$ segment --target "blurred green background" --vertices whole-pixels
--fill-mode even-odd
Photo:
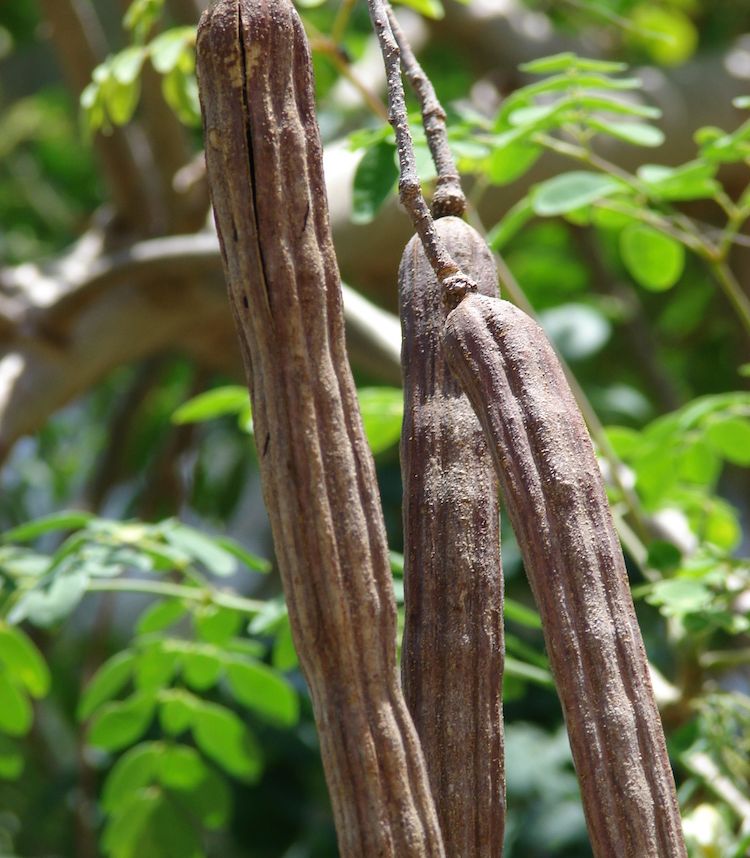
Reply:
[[[0,10],[0,855],[47,858],[230,856],[320,858],[337,854],[311,710],[290,639],[260,488],[247,398],[223,286],[204,173],[193,51],[201,0],[4,0]],[[581,386],[579,397],[602,461],[657,688],[692,857],[735,858],[750,855],[750,566],[746,528],[750,495],[750,231],[750,2],[696,0],[501,0],[408,0],[397,11],[449,114],[450,137],[472,202],[470,217],[499,252],[504,295],[537,315]],[[383,77],[364,1],[299,2],[313,48],[332,222],[343,277],[350,287],[386,312],[397,312],[397,263],[411,230],[395,199],[394,145],[383,119]],[[547,666],[538,621],[511,530],[503,524],[508,664],[505,686],[509,858],[583,858],[590,853],[562,717]],[[397,321],[352,303],[348,321],[352,361],[382,494],[398,598],[402,553]],[[416,113],[414,129],[422,177],[430,188],[430,168]]]

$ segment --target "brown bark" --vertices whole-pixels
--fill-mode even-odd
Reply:
[[[625,567],[592,445],[559,363],[541,328],[522,312],[506,302],[472,294],[447,319],[445,338],[448,360],[470,398],[488,438],[510,516],[543,621],[546,644],[564,711],[594,854],[600,858],[682,858],[686,855],[672,774],[649,677],[647,661],[630,594]]]
[[[406,617],[402,655],[404,693],[423,748],[447,854],[464,858],[496,858],[502,854],[504,827],[504,763],[502,710],[503,638],[503,596],[497,480],[482,429],[470,403],[449,370],[440,346],[446,314],[441,288],[416,236],[407,246],[400,269],[401,312],[404,340],[402,355],[405,400],[401,455],[404,496],[405,588]],[[492,256],[478,233],[462,221],[451,217],[436,221],[437,232],[455,260],[477,283],[482,294],[497,296],[497,276]]]
[[[385,535],[373,463],[363,433],[352,376],[346,359],[340,283],[332,244],[322,169],[322,151],[316,122],[309,51],[300,22],[290,0],[219,0],[202,19],[198,40],[198,66],[204,117],[209,180],[224,257],[225,272],[251,391],[262,481],[297,649],[311,693],[342,856],[443,856],[444,852],[421,750],[399,686],[395,652],[396,618]]]

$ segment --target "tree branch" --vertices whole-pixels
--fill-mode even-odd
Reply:
[[[389,0],[367,0],[373,26],[379,41],[386,71],[389,111],[389,120],[394,130],[400,166],[399,190],[401,202],[409,215],[422,244],[427,258],[450,303],[458,302],[466,294],[477,290],[476,282],[462,272],[445,247],[437,232],[432,216],[422,194],[420,180],[417,172],[415,154],[408,122],[402,78],[401,53],[389,19]]]
[[[219,247],[215,234],[203,233],[147,240],[108,254],[102,239],[92,232],[50,266],[23,265],[0,274],[0,462],[18,438],[38,430],[54,411],[91,387],[117,366],[177,347],[197,356],[205,365],[240,377],[241,371],[222,279]],[[372,375],[389,383],[400,384],[400,326],[396,319],[345,286],[345,312],[349,351],[353,362]]]
[[[419,101],[423,124],[428,144],[437,173],[437,182],[432,201],[432,210],[435,218],[451,215],[462,217],[466,209],[466,199],[462,190],[460,177],[448,143],[446,122],[447,116],[438,99],[432,83],[420,65],[399,22],[390,6],[386,7],[391,30],[400,50],[402,67]]]

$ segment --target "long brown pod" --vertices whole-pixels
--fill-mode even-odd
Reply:
[[[542,617],[546,643],[564,711],[594,854],[599,858],[682,858],[686,855],[675,789],[620,547],[591,441],[557,358],[540,326],[507,302],[469,294],[447,318],[444,342],[449,363],[471,400],[491,446],[504,497]]]
[[[315,115],[310,55],[303,29],[290,0],[218,0],[203,17],[198,36],[198,68],[204,117],[208,171],[229,292],[244,356],[252,400],[261,477],[297,649],[311,693],[342,857],[352,858],[445,856],[419,742],[400,688],[396,659],[396,617],[388,554],[374,468],[365,439],[345,349],[340,283],[331,237],[322,168],[322,150]]]
[[[464,858],[496,858],[502,854],[504,827],[504,791],[502,707],[503,639],[503,596],[497,479],[483,432],[470,403],[447,366],[441,346],[446,310],[440,285],[417,236],[407,245],[400,267],[400,305],[403,335],[402,359],[405,403],[401,447],[401,462],[404,491],[405,590],[406,619],[402,652],[402,673],[405,697],[421,740],[447,854]],[[476,281],[483,294],[497,296],[497,273],[487,245],[475,230],[457,218],[449,217],[436,221],[437,232],[456,263]]]

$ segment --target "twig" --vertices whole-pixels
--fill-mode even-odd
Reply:
[[[682,759],[686,767],[703,779],[705,785],[727,804],[740,820],[743,834],[750,832],[750,802],[730,779],[724,775],[719,767],[708,754],[701,752],[685,754]]]
[[[221,255],[216,234],[208,232],[142,241],[109,254],[93,231],[48,266],[31,264],[0,270],[0,300],[0,466],[19,436],[36,431],[57,408],[74,398],[119,365],[144,358],[178,346],[197,356],[202,364],[229,374],[239,370],[239,356],[221,344],[228,342],[230,319],[220,278]],[[399,320],[344,285],[344,308],[348,346],[353,362],[378,380],[391,384],[399,384],[401,332]],[[165,324],[163,312],[165,301],[171,302],[169,318]],[[160,289],[147,288],[157,282]],[[137,338],[126,332],[137,330]]]
[[[346,31],[356,0],[342,0],[339,10],[334,21],[331,33],[332,40],[337,44],[341,42]]]
[[[437,233],[432,216],[423,196],[417,171],[413,144],[409,128],[401,72],[400,50],[389,22],[387,0],[368,0],[370,16],[382,51],[386,72],[389,107],[389,120],[395,133],[400,165],[399,189],[401,202],[406,210],[421,241],[428,260],[443,288],[446,301],[449,305],[455,305],[469,292],[477,291],[477,284],[462,272],[443,244]]]
[[[731,270],[725,261],[711,261],[709,265],[710,269],[735,312],[746,334],[750,336],[750,301]]]
[[[420,65],[392,9],[387,7],[388,18],[392,32],[400,50],[402,67],[407,78],[419,101],[423,124],[428,144],[437,173],[437,184],[432,200],[432,213],[435,218],[451,215],[462,217],[466,209],[466,199],[461,186],[460,176],[448,143],[445,111],[439,101],[431,81]]]
[[[322,53],[329,59],[336,69],[359,93],[366,104],[373,113],[384,121],[388,121],[388,113],[386,107],[380,99],[356,74],[346,53],[335,40],[322,33],[307,20],[305,27],[313,51]]]

